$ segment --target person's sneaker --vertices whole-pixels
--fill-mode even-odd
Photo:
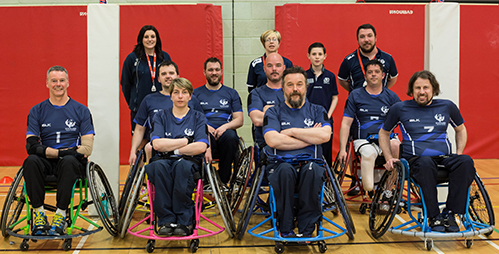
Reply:
[[[32,235],[40,236],[44,236],[48,234],[47,233],[48,229],[50,229],[50,226],[48,222],[47,217],[44,212],[36,212],[35,210],[34,215],[34,222],[33,226]]]
[[[67,226],[67,224],[65,218],[61,214],[57,213],[55,213],[51,224],[51,228],[49,232],[49,235],[59,236],[65,234],[65,230]]]
[[[378,209],[377,214],[384,215],[386,215],[390,210],[390,205],[386,202],[388,201],[384,201],[384,203],[380,204]]]
[[[176,236],[187,236],[192,234],[193,225],[189,225],[187,226],[178,224],[176,228],[174,229],[172,234]]]
[[[296,236],[296,235],[292,229],[291,231],[287,232],[280,232],[281,237],[284,238],[295,238]]]
[[[356,186],[356,180],[354,179],[353,178],[350,186],[349,189],[352,189],[346,194],[349,196],[355,196],[359,194],[360,190],[359,186]]]
[[[453,212],[449,211],[449,212],[444,214],[443,217],[444,217],[444,221],[445,231],[448,232],[459,232],[460,230],[455,218],[455,214]]]
[[[171,236],[173,234],[174,230],[177,226],[177,224],[171,223],[167,223],[162,225],[161,225],[159,229],[157,234],[161,236]]]
[[[445,227],[444,218],[442,214],[440,214],[430,219],[429,220],[429,225],[432,231],[441,232],[445,232]]]

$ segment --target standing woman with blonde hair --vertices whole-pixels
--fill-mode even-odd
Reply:
[[[125,60],[122,67],[121,85],[124,96],[130,110],[132,133],[135,127],[135,123],[133,121],[140,105],[145,96],[151,93],[161,90],[161,84],[158,82],[156,73],[157,67],[163,60],[171,60],[169,54],[163,51],[160,37],[156,28],[151,25],[145,25],[140,29],[137,39],[137,43],[134,48],[133,52],[128,55]]]
[[[260,86],[265,85],[267,81],[267,77],[265,73],[263,68],[267,55],[271,53],[277,53],[280,45],[281,40],[281,36],[279,32],[273,29],[265,31],[260,37],[260,40],[265,49],[265,54],[262,56],[255,59],[250,63],[248,75],[247,80],[248,92]],[[287,68],[293,66],[292,62],[287,58],[283,57],[284,63]]]

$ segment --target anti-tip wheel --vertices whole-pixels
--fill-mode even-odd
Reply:
[[[281,243],[280,242],[276,242],[275,245],[275,252],[279,254],[284,252],[284,245]]]
[[[155,247],[155,241],[153,240],[149,240],[146,246],[146,250],[148,253],[152,253],[154,251]]]
[[[360,205],[359,211],[361,214],[365,214],[367,210],[367,204],[363,203]]]
[[[63,247],[62,245],[64,251],[69,251],[72,247],[72,239],[66,239],[65,241],[64,239],[63,245]]]
[[[191,253],[195,253],[198,250],[199,246],[199,240],[197,239],[193,239],[190,244],[190,249]]]
[[[327,249],[327,246],[325,242],[324,241],[320,241],[318,244],[319,249],[320,253],[325,253]]]
[[[467,248],[471,248],[473,244],[473,240],[471,239],[465,239],[465,245]]]
[[[25,241],[24,239],[20,245],[20,250],[23,251],[27,251],[29,248],[29,244],[27,239],[25,239]]]
[[[433,240],[431,239],[425,239],[425,246],[428,251],[430,251],[432,248],[433,244]]]

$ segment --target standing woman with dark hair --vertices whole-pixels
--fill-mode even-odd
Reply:
[[[163,51],[160,37],[156,28],[151,25],[145,25],[140,29],[137,39],[137,43],[133,51],[126,58],[123,64],[122,68],[121,85],[124,96],[130,110],[132,134],[136,124],[133,121],[140,105],[145,96],[151,93],[161,90],[161,84],[158,82],[156,73],[157,67],[163,60],[171,60],[169,54]]]

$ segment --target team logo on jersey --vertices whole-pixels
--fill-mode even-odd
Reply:
[[[362,112],[368,112],[368,109],[366,109],[360,108],[359,111]]]
[[[380,115],[384,116],[388,113],[389,109],[389,107],[387,106],[382,106],[381,109],[382,114]]]
[[[355,56],[355,53],[352,54],[347,57],[347,60],[349,60]]]
[[[325,77],[323,80],[323,83],[326,84],[330,84],[330,78],[329,77]]]
[[[281,125],[284,126],[289,126],[290,124],[290,122],[281,122]]]
[[[73,119],[67,119],[65,122],[65,123],[67,127],[67,128],[64,129],[67,131],[76,131],[76,128],[73,127],[77,124],[76,123]]]
[[[385,65],[385,60],[383,59],[377,59],[379,62],[383,64],[384,67]]]
[[[200,102],[200,105],[208,105],[208,102]]]
[[[187,128],[184,130],[184,134],[188,136],[193,136],[194,135],[194,131],[191,129]]]
[[[266,105],[274,105],[275,104],[275,100],[271,100],[273,101],[266,101]]]
[[[307,78],[307,82],[310,84],[313,84],[314,82],[314,78],[310,78],[308,80]]]
[[[438,122],[435,123],[438,125],[444,125],[447,123],[443,122],[445,120],[445,116],[444,116],[441,114],[437,114],[434,116],[435,118]]]
[[[220,107],[224,108],[229,107],[228,103],[230,102],[226,99],[220,99]]]
[[[379,116],[372,116],[371,115],[370,120],[374,121],[379,120]]]
[[[51,127],[51,123],[43,123],[42,126],[42,128]]]
[[[409,122],[420,122],[420,119],[418,118],[416,119],[409,119]]]
[[[313,126],[314,122],[312,119],[306,118],[304,120],[304,124],[309,128]]]
[[[172,137],[171,132],[165,132],[165,137],[171,137],[171,135]]]

